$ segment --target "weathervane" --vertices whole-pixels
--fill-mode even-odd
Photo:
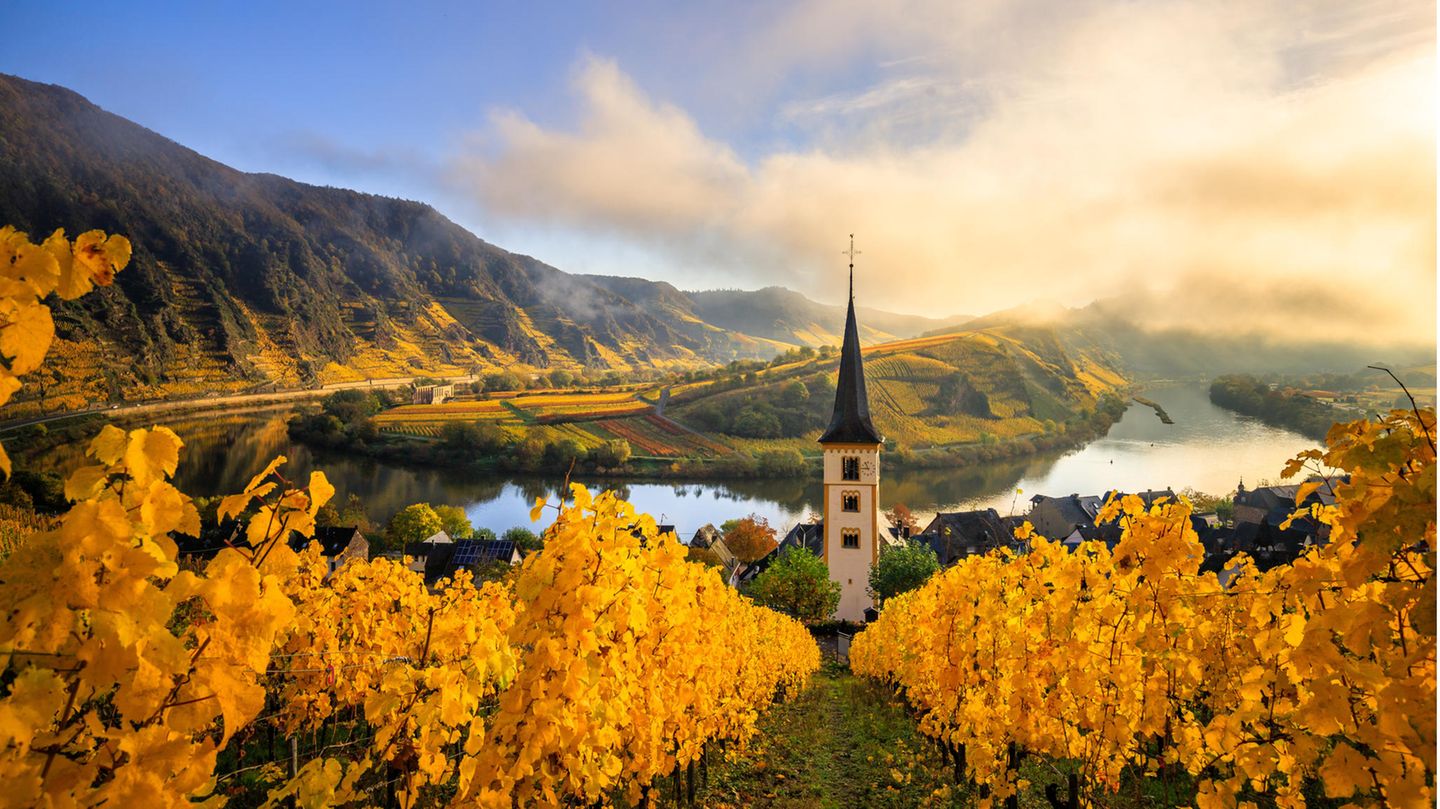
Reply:
[[[850,241],[850,245],[848,251],[842,251],[842,255],[846,255],[850,258],[849,265],[849,289],[850,299],[853,300],[853,283],[854,257],[862,253],[854,249],[854,237],[853,233],[849,235]]]

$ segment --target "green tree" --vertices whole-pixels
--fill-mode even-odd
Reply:
[[[761,475],[769,477],[800,477],[807,472],[804,456],[799,450],[792,448],[768,450],[761,453],[758,458],[758,467]]]
[[[627,440],[621,439],[615,439],[591,450],[589,454],[590,459],[601,467],[614,468],[623,466],[631,458],[631,448]]]
[[[460,454],[485,456],[497,454],[507,443],[504,433],[498,426],[487,422],[470,423],[459,421],[445,422],[440,433],[441,444],[444,450]]]
[[[502,391],[523,390],[525,386],[523,380],[515,374],[507,371],[486,374],[483,379],[484,391]]]
[[[577,441],[571,438],[563,438],[546,446],[544,454],[545,464],[551,468],[560,469],[568,469],[571,464],[578,461],[586,456],[586,451]]]
[[[869,579],[869,592],[882,604],[890,598],[919,587],[940,568],[938,560],[933,550],[925,543],[913,541],[902,546],[882,552],[876,565],[871,569]]]
[[[417,503],[406,507],[392,517],[388,525],[386,535],[386,550],[397,550],[403,548],[404,544],[424,540],[443,529],[443,520],[428,503]]]
[[[381,403],[372,393],[364,390],[354,389],[335,392],[326,397],[322,405],[323,412],[334,416],[346,425],[353,424],[376,414],[381,410]]]
[[[355,493],[350,493],[343,504],[337,504],[334,500],[317,510],[316,523],[322,526],[355,526],[368,538],[376,534],[376,527],[369,518],[368,512],[362,500]]]
[[[513,542],[523,555],[543,549],[543,542],[537,534],[528,528],[521,526],[515,526],[505,531],[502,535],[502,539]]]
[[[474,535],[474,530],[464,510],[458,506],[446,505],[433,506],[434,513],[440,518],[442,529],[454,539],[469,539]]]
[[[831,580],[825,563],[807,549],[787,547],[771,565],[748,585],[745,592],[758,603],[807,622],[823,621],[833,615],[839,604],[841,591],[839,582]]]

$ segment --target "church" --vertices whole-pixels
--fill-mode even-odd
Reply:
[[[850,268],[850,290],[833,413],[829,425],[819,439],[823,452],[823,519],[820,532],[824,538],[821,553],[832,579],[840,584],[841,596],[835,618],[860,622],[873,603],[868,591],[870,569],[878,561],[882,542],[890,538],[881,532],[879,506],[879,465],[882,440],[871,420],[854,303],[853,250]]]
[[[881,528],[879,501],[879,465],[883,440],[871,421],[854,301],[854,270],[852,245],[850,271],[850,289],[833,413],[828,426],[819,439],[823,456],[823,520],[801,524],[794,526],[768,555],[736,571],[730,582],[736,586],[745,585],[761,573],[788,547],[805,548],[825,560],[831,579],[840,585],[841,599],[833,618],[863,623],[866,610],[874,606],[868,590],[870,572],[885,547],[904,542]]]

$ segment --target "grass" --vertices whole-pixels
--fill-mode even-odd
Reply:
[[[807,691],[792,701],[774,706],[760,721],[760,732],[745,751],[733,751],[710,767],[709,784],[698,803],[706,807],[772,807],[788,809],[824,809],[848,807],[943,807],[971,805],[968,795],[950,785],[950,772],[935,747],[923,738],[900,704],[883,688],[851,675],[845,666],[828,660]]]
[[[732,750],[724,757],[713,757],[707,786],[697,793],[697,805],[714,809],[749,807],[780,809],[840,809],[844,807],[969,807],[980,803],[974,787],[954,785],[952,765],[918,729],[901,701],[878,683],[853,676],[847,667],[828,658],[805,692],[790,702],[775,705],[760,719],[759,732],[745,751]],[[1174,794],[1164,789],[1157,779],[1127,777],[1119,792],[1101,798],[1102,806],[1123,807],[1190,805],[1194,788],[1188,782]],[[1019,776],[1030,784],[1018,797],[1021,809],[1051,809],[1043,791],[1048,784],[1059,784],[1064,795],[1066,765],[1028,756],[1021,764]],[[671,806],[668,789],[660,805]]]

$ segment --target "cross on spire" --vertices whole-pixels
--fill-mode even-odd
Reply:
[[[849,259],[849,297],[853,302],[853,290],[854,258],[855,256],[862,253],[854,248],[854,234],[849,234],[850,244],[848,251],[842,251],[842,255],[848,255]]]

